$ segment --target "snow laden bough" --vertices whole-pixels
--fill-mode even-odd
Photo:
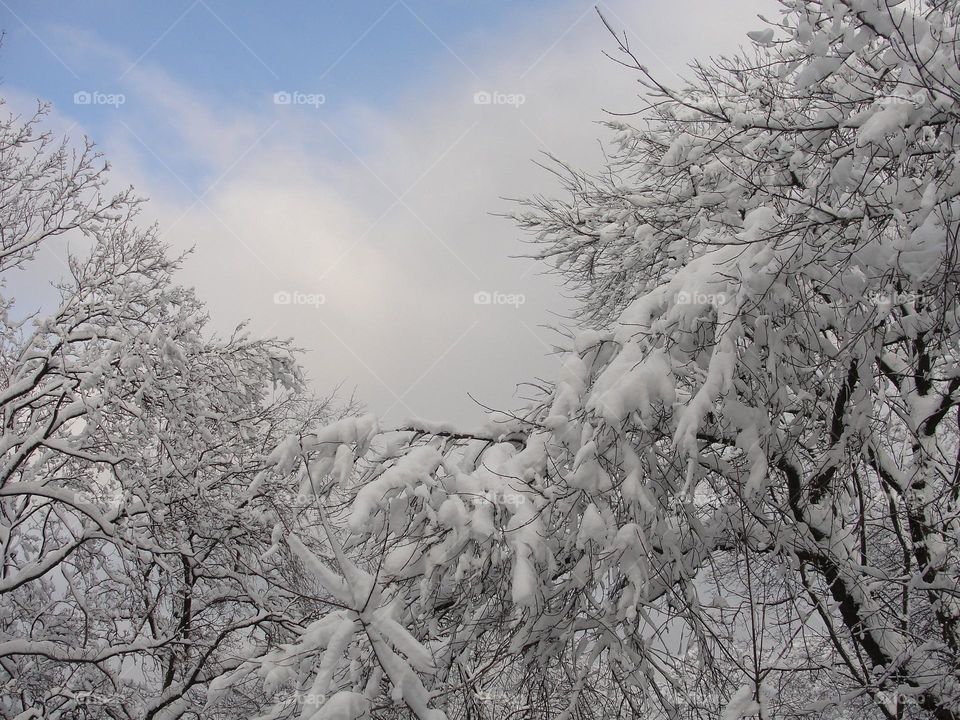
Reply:
[[[0,568],[0,717],[45,720],[98,719],[173,720],[204,704],[210,681],[236,667],[244,652],[269,639],[293,637],[285,628],[297,620],[296,598],[265,582],[259,557],[269,548],[272,526],[264,517],[296,522],[292,512],[262,494],[253,502],[243,496],[266,464],[266,452],[297,428],[328,422],[332,414],[300,397],[302,382],[288,343],[248,338],[241,329],[225,339],[211,336],[205,306],[171,279],[178,267],[153,230],[136,226],[138,202],[129,191],[108,197],[105,166],[89,145],[74,149],[38,129],[47,109],[41,108],[33,118],[0,117],[0,285],[14,270],[37,278],[35,257],[56,238],[72,242],[68,273],[55,286],[58,296],[44,316],[0,296],[0,362],[6,380],[0,394]],[[247,717],[259,711],[257,699],[233,694],[228,714],[205,715],[211,720]]]
[[[960,181],[956,2],[788,1],[781,20],[753,34],[750,52],[693,69],[697,79],[680,90],[661,85],[620,45],[651,93],[646,128],[617,125],[609,170],[598,178],[570,171],[570,202],[535,200],[517,217],[534,235],[540,257],[556,266],[581,292],[585,321],[542,399],[473,431],[415,421],[386,431],[367,417],[292,439],[274,460],[316,496],[324,519],[312,534],[278,532],[276,553],[297,559],[323,612],[293,641],[246,662],[235,673],[260,681],[277,699],[269,717],[366,718],[407,711],[420,718],[469,717],[493,701],[504,715],[577,717],[924,717],[953,720],[960,716],[960,530],[957,526],[960,378],[956,264]]]

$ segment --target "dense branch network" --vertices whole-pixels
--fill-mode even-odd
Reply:
[[[958,2],[868,0],[782,0],[782,13],[738,56],[692,66],[692,82],[674,89],[653,78],[616,31],[617,61],[634,69],[648,95],[634,123],[616,121],[608,168],[596,177],[559,164],[568,199],[530,199],[515,214],[538,256],[573,285],[582,300],[582,318],[555,381],[526,406],[470,430],[416,420],[386,429],[371,415],[337,417],[307,401],[288,345],[245,337],[210,339],[198,301],[169,280],[175,267],[152,233],[136,229],[132,197],[104,198],[94,155],[71,156],[13,118],[0,131],[0,171],[9,222],[0,222],[0,272],[29,262],[40,242],[79,230],[92,240],[89,260],[73,261],[60,308],[43,320],[16,322],[5,300],[0,478],[0,676],[4,717],[236,718],[333,720],[478,718],[933,718],[960,717],[960,381],[956,259],[960,208]]]

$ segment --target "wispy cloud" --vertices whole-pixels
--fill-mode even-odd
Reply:
[[[131,102],[101,124],[100,136],[120,182],[132,181],[153,200],[147,209],[176,248],[196,247],[185,268],[183,280],[197,286],[221,329],[250,316],[254,330],[292,336],[307,351],[307,369],[321,390],[343,379],[377,410],[468,420],[477,415],[467,398],[451,390],[465,387],[490,405],[510,406],[513,384],[537,375],[551,377],[553,360],[543,350],[551,335],[534,329],[569,309],[553,279],[530,271],[528,263],[508,258],[523,251],[517,230],[493,213],[510,207],[501,198],[557,191],[551,177],[531,162],[548,148],[574,164],[598,167],[601,107],[624,112],[638,108],[634,78],[601,55],[613,45],[583,1],[553,5],[550,16],[529,17],[486,41],[482,52],[461,37],[435,37],[457,55],[446,60],[471,70],[412,79],[402,99],[386,108],[372,99],[326,97],[322,104],[275,104],[270,95],[232,99],[229,92],[206,95],[155,63],[153,54],[132,58],[100,39],[75,35],[69,53],[111,68]],[[693,54],[730,48],[748,15],[771,4],[766,0],[708,9],[698,3],[699,16],[689,21],[683,1],[649,13],[625,1],[614,4],[615,16],[664,63],[679,70]],[[476,292],[524,293],[524,304],[477,304]],[[323,295],[324,303],[276,304],[277,292]],[[357,42],[334,71],[348,74],[354,54],[370,51]],[[389,12],[409,12],[403,2]]]

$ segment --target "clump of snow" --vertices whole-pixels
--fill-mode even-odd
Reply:
[[[385,501],[388,495],[393,491],[414,486],[417,482],[434,473],[444,460],[439,452],[431,446],[421,446],[412,449],[377,478],[360,489],[353,502],[349,526],[355,531],[361,531],[375,508]]]
[[[309,717],[309,720],[367,720],[370,716],[370,700],[361,694],[347,691],[340,691],[331,696],[316,713]]]
[[[609,532],[607,524],[594,503],[590,503],[584,512],[581,521],[576,543],[578,547],[583,548],[592,543],[603,546],[607,541]]]
[[[752,686],[748,685],[744,685],[735,692],[726,706],[722,714],[722,720],[740,720],[744,718],[757,715],[760,710],[760,706],[754,698],[754,691]]]
[[[891,135],[901,130],[908,124],[911,114],[914,110],[914,106],[911,102],[893,101],[877,106],[865,121],[861,124],[857,138],[857,143],[861,146],[869,144],[882,144]]]

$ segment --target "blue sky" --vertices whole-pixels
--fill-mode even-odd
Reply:
[[[369,104],[388,112],[418,87],[444,80],[485,87],[476,59],[484,56],[484,49],[523,19],[549,13],[550,3],[541,0],[497,1],[441,0],[365,0],[361,2],[266,2],[215,0],[176,0],[159,3],[104,1],[85,2],[4,0],[0,7],[0,24],[6,32],[0,63],[5,80],[59,106],[72,105],[75,91],[123,94],[125,113],[150,112],[149,104],[131,88],[130,75],[141,67],[158,67],[209,102],[252,113],[271,100],[275,92],[285,90],[324,95],[326,118],[336,118],[348,108]],[[87,130],[96,136],[107,129],[116,115],[108,105],[77,108]],[[176,123],[173,118],[153,117],[136,131],[142,137],[164,132],[164,124]],[[164,157],[184,179],[201,169],[174,155]],[[558,39],[547,34],[530,45],[531,64]],[[579,21],[590,6],[584,2],[572,22]]]
[[[78,79],[113,86],[119,79],[91,63],[82,63],[58,51],[63,32],[88,34],[125,52],[130,57],[162,65],[172,74],[188,78],[197,90],[235,100],[243,94],[252,101],[281,84],[305,88],[322,86],[330,95],[347,100],[374,97],[388,101],[420,74],[435,71],[437,66],[451,59],[448,48],[457,47],[457,53],[469,56],[523,14],[547,11],[551,3],[535,0],[470,2],[466,0],[423,1],[366,0],[362,2],[263,2],[216,0],[173,0],[161,3],[85,2],[30,2],[6,0],[4,9],[8,36],[5,54],[9,62],[19,66],[18,80],[46,91],[52,100],[63,99]],[[37,53],[37,42],[45,43],[53,52]],[[53,55],[62,55],[63,65]]]
[[[123,84],[120,76],[97,64],[94,57],[84,61],[62,45],[73,35],[86,35],[119,50],[134,61],[159,65],[175,76],[188,79],[195,90],[230,101],[256,103],[279,86],[321,90],[345,103],[372,98],[388,103],[421,74],[434,71],[448,60],[458,65],[448,49],[453,41],[459,52],[467,56],[519,12],[529,12],[545,2],[440,2],[373,0],[358,3],[336,2],[229,2],[222,0],[178,0],[160,3],[86,2],[9,2],[5,3],[7,37],[4,52],[6,62],[18,68],[17,82],[42,90],[53,101],[66,101],[78,82],[110,88]]]
[[[27,112],[37,97],[54,103],[47,124],[58,132],[91,137],[110,160],[116,187],[132,184],[150,200],[143,221],[157,221],[163,239],[177,251],[193,248],[179,278],[207,301],[216,331],[225,332],[248,318],[252,332],[293,338],[305,351],[304,364],[319,393],[343,383],[390,425],[410,415],[471,424],[482,416],[467,393],[496,408],[516,407],[519,382],[557,375],[551,350],[563,338],[551,327],[568,326],[571,306],[556,278],[522,255],[532,250],[511,222],[496,215],[514,207],[506,198],[559,194],[554,177],[536,165],[547,153],[584,169],[601,165],[605,111],[630,112],[640,108],[636,78],[603,55],[616,49],[588,1],[422,0],[346,2],[234,2],[206,0],[149,3],[0,0],[2,92],[13,112]],[[630,38],[639,59],[672,84],[693,57],[734,50],[749,31],[761,27],[756,13],[775,14],[774,0],[672,0],[611,0],[602,4],[607,19]],[[63,249],[52,250],[37,261],[50,278],[62,270]],[[299,93],[310,102],[277,105],[277,92]],[[17,298],[41,302],[37,285],[20,285]],[[98,102],[76,104],[77,93],[90,93]],[[477,91],[492,93],[495,102],[476,103]],[[316,302],[278,302],[278,293]]]

